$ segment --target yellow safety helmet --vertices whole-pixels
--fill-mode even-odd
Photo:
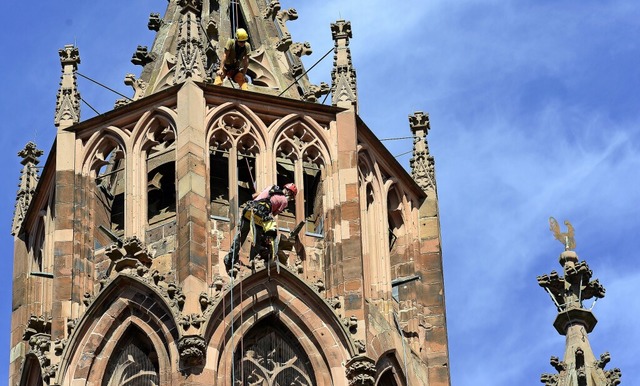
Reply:
[[[242,28],[238,28],[236,32],[236,39],[239,41],[247,41],[249,38],[248,34],[246,30]]]

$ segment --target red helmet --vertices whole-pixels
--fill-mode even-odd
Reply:
[[[289,183],[285,185],[284,186],[283,188],[287,189],[292,192],[293,197],[295,197],[297,194],[298,190],[295,184],[293,183]]]

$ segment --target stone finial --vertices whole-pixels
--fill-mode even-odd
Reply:
[[[202,0],[178,0],[181,15],[179,23],[179,27],[176,68],[174,78],[174,84],[181,83],[190,78],[196,81],[204,81],[206,76],[205,65],[206,60],[204,39],[201,35],[200,20],[202,8]]]
[[[351,55],[349,45],[349,40],[352,36],[351,25],[349,21],[340,20],[331,25],[332,36],[334,41],[334,60],[332,74],[332,84],[331,88],[332,94],[332,104],[339,107],[350,108],[357,110],[357,99],[356,72],[352,64]]]
[[[11,234],[15,236],[19,231],[35,192],[39,177],[36,166],[39,162],[39,158],[44,152],[36,148],[36,144],[32,142],[28,142],[23,150],[19,151],[17,155],[23,158],[21,162],[23,166],[20,177],[19,188],[17,194]]]
[[[427,139],[427,135],[430,129],[429,115],[421,111],[418,111],[409,116],[410,127],[413,135],[413,155],[410,161],[411,173],[413,178],[420,187],[425,191],[436,191],[435,168],[435,162],[434,157],[430,154]]]
[[[68,127],[80,121],[80,95],[77,90],[77,81],[76,74],[77,68],[80,63],[79,49],[73,45],[67,45],[59,51],[60,60],[62,68],[62,73],[60,87],[57,96],[54,124],[61,129]]]

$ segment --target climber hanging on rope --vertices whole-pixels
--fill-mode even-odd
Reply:
[[[253,260],[258,254],[266,260],[273,255],[273,241],[276,235],[276,222],[273,218],[286,209],[289,201],[294,199],[297,193],[297,187],[292,183],[288,183],[281,188],[276,185],[266,188],[251,201],[247,202],[243,210],[238,230],[231,246],[229,253],[225,256],[224,261],[225,267],[227,271],[231,270],[233,265],[238,261],[238,254],[241,246],[245,241],[250,229],[253,228],[254,238],[250,254],[250,260]]]
[[[246,73],[248,68],[249,56],[251,52],[251,47],[248,41],[249,37],[245,29],[239,28],[236,32],[236,38],[228,40],[224,50],[224,55],[221,64],[221,68],[217,71],[217,75],[214,81],[214,85],[222,85],[226,76],[233,80],[239,85],[242,90],[247,90],[248,86],[246,79]]]

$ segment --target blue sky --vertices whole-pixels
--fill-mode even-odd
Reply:
[[[640,277],[640,150],[640,3],[631,0],[583,1],[446,0],[390,2],[379,0],[281,0],[283,8],[296,7],[301,18],[288,24],[295,41],[310,41],[315,54],[305,59],[309,67],[333,45],[329,24],[340,17],[352,21],[351,51],[358,78],[360,115],[380,138],[410,135],[407,115],[422,109],[431,116],[430,148],[435,157],[442,229],[452,382],[454,386],[539,384],[540,373],[554,371],[548,363],[550,355],[563,356],[564,339],[551,327],[556,311],[547,294],[537,284],[535,276],[560,269],[557,258],[563,249],[548,230],[548,216],[570,220],[576,229],[577,251],[608,291],[593,309],[600,322],[590,337],[595,354],[611,351],[611,367],[621,367],[624,385],[640,381],[640,360],[635,346],[640,342],[640,302],[636,293]],[[0,379],[7,379],[11,300],[12,239],[9,233],[20,167],[16,153],[31,139],[48,153],[54,137],[53,114],[60,72],[57,50],[76,41],[83,61],[79,71],[128,95],[132,94],[122,82],[125,74],[141,72],[129,62],[137,45],[151,45],[154,34],[145,27],[150,12],[164,12],[165,1],[116,0],[102,1],[59,0],[54,2],[10,2],[4,13],[5,34],[0,37],[4,53],[0,66],[5,86],[0,107],[2,119],[0,163],[4,188],[0,190],[0,217],[5,219],[0,241],[4,255],[0,262],[0,282],[7,283],[0,297]],[[111,109],[118,96],[80,79],[81,96],[101,112]],[[331,55],[310,73],[313,83],[330,82]],[[385,141],[393,155],[411,150],[411,141]],[[83,105],[83,120],[94,115]],[[410,155],[397,158],[407,168]]]

